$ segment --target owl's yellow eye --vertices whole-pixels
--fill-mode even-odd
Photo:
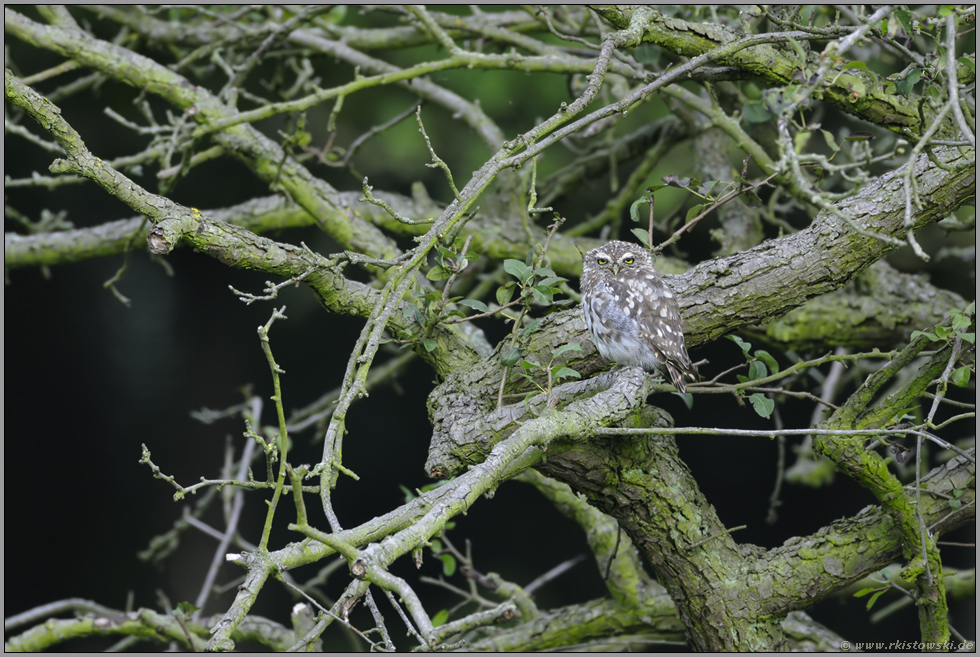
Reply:
[[[600,258],[602,257],[598,258],[597,259],[597,264],[602,265],[604,265],[608,263],[608,260],[605,258]]]
[[[626,257],[628,258],[624,258],[622,262],[625,264],[633,264],[634,262],[634,258],[632,257]]]

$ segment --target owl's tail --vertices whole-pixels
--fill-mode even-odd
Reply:
[[[686,382],[689,381],[693,383],[700,381],[698,373],[693,364],[689,361],[682,363],[667,362],[666,367],[670,376],[672,383],[677,390],[682,393],[686,392]]]

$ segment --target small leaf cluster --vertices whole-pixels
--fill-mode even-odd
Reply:
[[[741,174],[736,174],[731,181],[714,180],[702,181],[695,177],[682,178],[673,173],[662,177],[663,183],[650,186],[630,207],[630,218],[635,223],[640,223],[639,207],[645,204],[653,204],[654,196],[657,191],[669,187],[683,189],[702,200],[689,208],[683,221],[686,225],[727,197],[735,194],[749,207],[761,207],[763,203],[759,196],[749,187],[753,184],[745,178],[748,159],[746,159]],[[630,231],[646,248],[651,248],[649,229],[635,228]]]
[[[450,306],[458,302],[464,305],[471,305],[473,300],[466,300],[461,297],[449,297],[445,291],[435,288],[430,289],[418,286],[410,292],[411,303],[407,304],[403,312],[404,318],[413,320],[420,326],[421,341],[427,351],[432,352],[437,346],[437,342],[428,336],[432,328],[447,317],[464,317],[465,313]],[[461,256],[461,245],[457,239],[452,248],[441,245],[436,245],[435,263],[426,274],[427,279],[434,282],[447,281],[447,285],[451,284],[450,279],[465,271],[469,265],[480,257],[478,253],[468,250]],[[418,342],[417,336],[413,339],[412,335],[403,332],[396,337],[403,342]]]
[[[880,596],[895,587],[889,580],[887,571],[880,571],[871,577],[872,581],[880,582],[883,586],[863,588],[852,595],[856,598],[864,597],[871,594],[866,604],[866,609],[870,611]]]
[[[776,360],[769,352],[759,349],[750,355],[752,344],[735,335],[725,336],[738,345],[747,359],[749,368],[747,375],[737,375],[738,380],[742,383],[747,383],[764,378],[777,373],[780,369]],[[761,393],[755,393],[749,396],[749,400],[756,413],[767,420],[771,415],[775,407],[774,401]]]
[[[501,358],[502,364],[506,367],[512,367],[519,364],[522,359],[522,352],[518,346],[514,346],[504,352]],[[519,340],[528,336],[532,333],[540,328],[541,324],[541,320],[532,320],[522,327],[515,333],[515,337]]]
[[[506,259],[503,264],[504,270],[515,279],[500,286],[496,292],[497,303],[502,306],[509,303],[517,292],[519,301],[528,308],[532,301],[540,306],[550,306],[554,304],[566,304],[568,300],[555,302],[554,297],[559,291],[559,286],[568,279],[556,275],[554,271],[547,267],[533,267],[529,262],[531,253],[526,262],[514,259]]]
[[[457,239],[452,249],[437,243],[436,248],[435,264],[426,274],[427,279],[435,282],[448,279],[455,274],[457,275],[462,272],[473,262],[479,259],[480,255],[468,249],[464,255],[460,256],[461,246],[461,240]]]
[[[936,56],[930,61],[936,66],[942,66],[946,58],[944,45],[941,36],[945,17],[958,11],[953,5],[938,5],[936,17],[921,21],[917,14],[906,8],[894,10],[879,26],[881,36],[887,40],[904,39],[912,39],[921,36],[935,40]],[[916,66],[912,66],[887,78],[884,87],[885,93],[909,96],[913,91],[914,86],[925,76],[927,81],[933,81],[936,77],[933,71]],[[962,66],[958,75],[975,76],[975,57],[963,56],[955,60]],[[937,100],[941,92],[933,85],[926,84],[923,89],[924,93]],[[976,18],[967,15],[960,18],[958,24],[972,27],[971,23]],[[923,60],[928,63],[930,59]]]
[[[563,354],[570,352],[580,352],[582,347],[578,344],[565,344],[558,348],[553,354],[546,367],[539,362],[520,358],[518,349],[518,358],[514,364],[517,368],[515,371],[516,375],[528,381],[536,387],[540,392],[550,396],[554,384],[565,379],[578,379],[582,377],[579,372],[561,363],[555,363],[556,359]],[[542,386],[538,381],[544,372],[547,384]],[[530,400],[530,396],[524,400]]]
[[[975,331],[968,330],[973,326],[975,314],[975,303],[971,303],[965,310],[954,309],[950,313],[950,326],[937,326],[927,331],[913,331],[910,338],[915,339],[920,336],[934,342],[944,342],[952,344],[957,337],[970,344],[975,344]],[[973,375],[971,367],[964,365],[953,371],[950,377],[950,382],[959,387],[967,387]]]

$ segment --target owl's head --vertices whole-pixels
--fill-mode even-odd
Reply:
[[[610,272],[614,275],[618,275],[622,272],[642,268],[646,269],[652,267],[652,262],[649,252],[640,245],[622,241],[612,241],[605,245],[589,251],[585,256],[583,267],[583,272]]]

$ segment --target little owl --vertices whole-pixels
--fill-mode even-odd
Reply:
[[[598,352],[607,359],[621,365],[638,366],[649,372],[666,369],[675,388],[682,393],[686,391],[686,381],[698,382],[698,374],[687,353],[678,305],[673,293],[654,269],[649,252],[641,246],[621,241],[612,241],[602,247],[589,251],[585,256],[581,281],[582,305],[586,323]]]

